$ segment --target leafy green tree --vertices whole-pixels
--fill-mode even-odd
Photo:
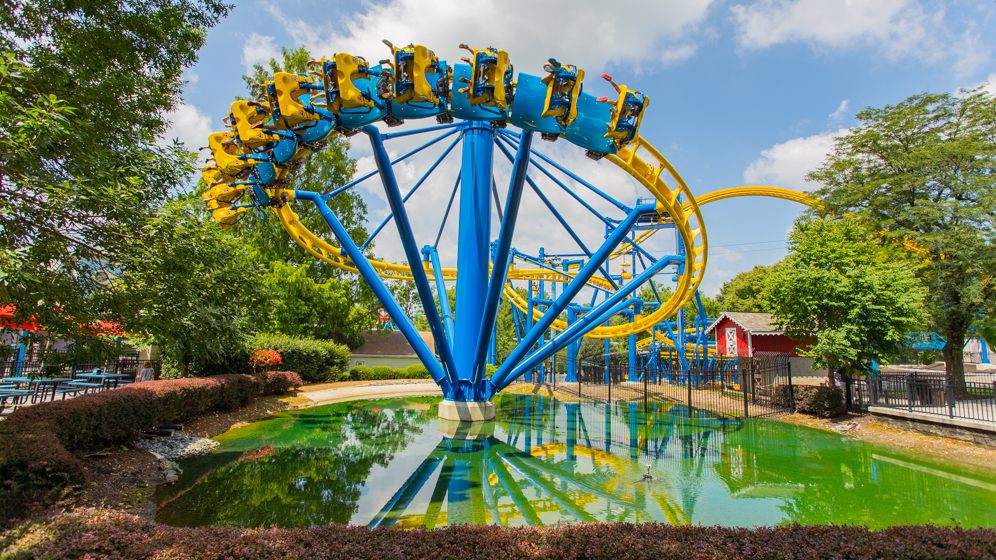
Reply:
[[[186,376],[193,359],[220,359],[226,352],[239,347],[253,325],[258,324],[268,305],[268,294],[259,288],[264,285],[263,271],[247,254],[239,242],[223,230],[198,208],[199,201],[180,200],[163,206],[121,254],[119,269],[110,285],[112,289],[111,300],[120,303],[115,310],[126,332],[137,333],[139,338],[158,347],[163,354],[179,365],[181,375]]]
[[[317,283],[309,274],[311,263],[304,263],[296,266],[278,261],[270,262],[270,272],[263,278],[263,287],[273,301],[271,310],[262,322],[266,332],[323,339],[330,339],[353,348],[363,345],[360,331],[374,326],[372,317],[363,309],[355,305],[352,300],[353,290],[349,283],[356,281],[348,277],[340,279],[332,278]]]
[[[771,308],[764,301],[762,297],[766,280],[773,270],[773,266],[756,265],[752,270],[742,272],[723,284],[715,300],[721,311],[762,312],[770,312]]]
[[[923,317],[924,289],[916,277],[913,265],[896,253],[903,251],[892,244],[884,243],[855,216],[838,221],[827,219],[799,219],[790,235],[789,254],[783,263],[768,274],[762,296],[770,306],[775,320],[791,339],[803,342],[800,354],[813,357],[815,366],[831,369],[842,362],[859,369],[867,368],[871,360],[883,361],[899,355],[905,344],[907,334],[918,327]]]
[[[990,279],[996,271],[993,240],[996,211],[996,100],[979,88],[959,95],[923,93],[883,108],[868,108],[855,115],[861,126],[838,138],[825,164],[807,177],[823,185],[814,194],[824,202],[818,213],[825,215],[857,214],[897,241],[910,240],[923,249],[930,263],[919,271],[928,291],[927,305],[932,323],[948,342],[943,351],[948,376],[954,381],[959,396],[965,392],[962,350],[967,331],[982,311],[991,312],[996,299]]]
[[[269,267],[268,282],[273,293],[289,298],[300,297],[301,301],[279,301],[277,312],[269,317],[265,325],[268,330],[280,333],[327,337],[352,346],[359,344],[358,330],[373,327],[380,305],[367,284],[359,279],[358,275],[341,270],[317,259],[297,244],[280,224],[270,216],[265,220],[245,220],[236,228],[237,234],[252,251],[255,259]],[[325,141],[323,149],[303,156],[289,172],[289,183],[293,189],[328,193],[348,183],[356,171],[356,161],[348,156],[349,140],[341,136],[335,135]],[[350,189],[326,201],[356,244],[362,244],[368,236],[366,227],[367,207],[360,194]],[[266,82],[277,72],[305,73],[310,54],[305,47],[295,49],[282,48],[281,60],[271,59],[267,66],[255,65],[252,75],[243,76],[250,94],[254,94],[257,86]],[[336,246],[340,244],[312,204],[295,204],[295,210],[303,225]],[[371,257],[374,243],[367,246],[367,255]],[[280,275],[286,275],[286,285],[282,285]],[[332,305],[336,308],[323,308]]]
[[[0,131],[0,239],[5,250],[0,263],[7,274],[4,299],[15,307],[18,322],[33,316],[51,333],[69,337],[80,334],[80,327],[109,317],[108,308],[93,305],[108,276],[113,273],[118,252],[137,237],[151,209],[155,208],[171,189],[182,189],[191,170],[188,152],[182,146],[158,147],[157,140],[166,131],[168,113],[179,105],[183,83],[182,72],[193,63],[207,32],[231,7],[217,0],[152,0],[144,2],[118,0],[96,3],[41,1],[8,3],[0,16],[0,118],[5,124]]]

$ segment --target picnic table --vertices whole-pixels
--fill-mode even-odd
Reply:
[[[31,384],[35,385],[34,393],[31,398],[32,403],[43,402],[46,395],[50,395],[50,400],[54,401],[55,395],[60,384],[72,381],[70,378],[37,378],[31,381]]]

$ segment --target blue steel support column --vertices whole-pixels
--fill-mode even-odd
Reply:
[[[436,359],[434,355],[385,285],[377,272],[349,236],[348,233],[318,193],[297,190],[295,197],[299,200],[310,200],[316,205],[322,217],[333,231],[342,248],[383,305],[397,327],[405,337],[419,358],[427,368],[431,377],[442,389],[444,394],[449,393],[453,384],[452,373],[445,370]]]
[[[577,434],[577,428],[578,404],[566,404],[565,407],[567,419],[566,447],[567,461],[575,461],[575,449]]]
[[[376,164],[380,173],[386,197],[394,217],[402,244],[405,251],[428,324],[436,343],[436,347],[444,369],[455,378],[458,374],[450,345],[446,337],[441,319],[434,303],[434,297],[424,268],[421,264],[421,255],[416,245],[413,233],[392,166],[378,129],[371,124],[362,128],[370,139]],[[459,390],[454,383],[453,390]]]
[[[606,385],[611,384],[610,361],[610,356],[611,352],[610,343],[611,338],[604,338],[604,354],[605,366],[604,381]],[[610,326],[610,321],[606,321],[605,325],[606,327]]]
[[[506,199],[505,209],[497,242],[493,262],[493,272],[488,285],[482,320],[477,338],[474,377],[473,382],[476,388],[484,376],[484,357],[488,343],[495,328],[495,323],[511,256],[511,244],[525,180],[528,168],[531,143],[533,132],[524,130],[521,134],[521,139],[513,165],[511,183]],[[485,229],[485,237],[489,239],[490,231]],[[488,171],[491,172],[490,153]],[[485,213],[490,218],[490,209]],[[461,196],[461,210],[463,207]]]
[[[636,359],[637,361],[636,346],[636,334],[632,334],[628,336],[628,381],[639,381],[637,374],[637,366]],[[630,323],[634,322],[636,316],[632,315],[630,317]]]
[[[637,422],[637,410],[638,404],[630,402],[629,405],[629,433],[630,455],[631,459],[637,459],[639,451],[638,445]]]
[[[565,382],[577,382],[577,357],[580,344],[579,339],[568,345]],[[572,325],[577,319],[577,312],[573,307],[569,307],[567,311],[567,318],[568,326]]]
[[[21,341],[19,346],[17,363],[15,372],[15,376],[20,376],[22,372],[23,365],[25,358],[26,352],[27,330],[21,330]]]
[[[526,327],[524,334],[530,332],[533,327],[533,287],[534,285],[532,280],[529,280],[527,287],[527,296]],[[526,372],[525,377],[526,382],[533,382],[533,371],[531,369]],[[533,348],[529,348],[530,352]]]
[[[464,132],[459,215],[458,263],[459,277],[456,288],[456,306],[460,313],[459,319],[460,327],[454,332],[454,360],[457,381],[452,400],[467,401],[486,400],[490,395],[482,391],[483,387],[474,383],[476,377],[478,340],[485,312],[486,294],[489,277],[492,161],[495,132],[488,123],[472,123]]]
[[[431,263],[436,283],[438,296],[442,310],[446,336],[451,346],[453,345],[454,327],[452,312],[445,283],[436,248],[431,246],[427,246],[422,248],[422,253],[428,257]]]

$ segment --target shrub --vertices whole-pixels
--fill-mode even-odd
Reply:
[[[410,379],[407,369],[397,368],[393,370],[394,378],[397,379]]]
[[[260,375],[230,375],[139,383],[113,390],[17,409],[0,424],[0,505],[0,525],[23,509],[28,502],[38,500],[82,479],[81,466],[73,454],[116,446],[134,441],[140,430],[163,424],[176,423],[213,410],[230,410],[246,404],[253,396],[280,393],[302,384],[300,378],[294,372],[268,372]]]
[[[798,560],[845,558],[856,560],[914,558],[925,560],[964,558],[993,558],[996,553],[996,531],[988,528],[969,529],[933,526],[896,527],[875,531],[859,526],[813,526],[791,525],[757,529],[670,525],[662,523],[585,523],[533,528],[457,525],[426,531],[397,531],[340,525],[299,528],[170,527],[116,511],[84,508],[51,516],[47,521],[7,537],[6,557],[16,558],[107,558],[134,559],[154,557],[267,559],[272,558],[405,558],[409,560],[451,558],[467,560],[505,558],[582,558],[593,560],[624,558],[635,560],[725,558],[752,560],[789,557]]]
[[[386,379],[390,379],[394,378],[394,370],[387,366],[375,366],[373,369],[373,379],[381,380]]]
[[[419,363],[417,364],[413,364],[409,366],[406,369],[409,379],[428,379],[432,377],[429,374],[428,370],[424,364]]]
[[[846,410],[843,393],[839,388],[823,386],[801,386],[794,388],[796,411],[800,413],[812,415],[821,418],[832,418],[844,414]]]
[[[318,383],[340,380],[346,369],[351,352],[347,346],[329,341],[275,334],[258,334],[250,337],[242,347],[230,351],[222,358],[213,362],[194,361],[190,367],[191,375],[198,377],[236,373],[252,373],[249,363],[253,354],[257,349],[268,350],[280,350],[281,357],[280,368],[297,372],[304,381],[311,383]]]
[[[373,379],[373,369],[367,366],[359,365],[350,370],[350,379],[356,381],[369,380]]]

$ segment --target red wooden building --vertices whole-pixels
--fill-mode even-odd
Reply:
[[[729,357],[748,357],[760,352],[789,353],[794,376],[826,376],[825,372],[812,370],[812,358],[800,356],[797,351],[802,342],[790,339],[774,322],[770,313],[745,312],[724,312],[707,330],[708,335],[715,334],[717,354]]]

